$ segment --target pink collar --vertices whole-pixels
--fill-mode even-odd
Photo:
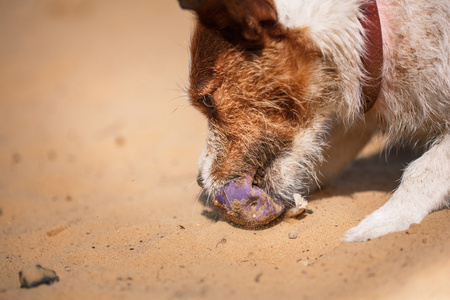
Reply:
[[[381,27],[377,4],[376,0],[366,0],[362,6],[361,9],[363,16],[360,21],[365,31],[365,54],[361,57],[366,74],[368,78],[365,81],[362,87],[362,98],[364,110],[365,113],[371,109],[377,100],[381,85],[382,76],[383,54],[382,36]]]

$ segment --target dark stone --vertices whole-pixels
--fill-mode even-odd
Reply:
[[[46,284],[49,285],[55,282],[59,281],[59,277],[57,276],[55,271],[44,268],[38,264],[34,266],[20,271],[19,274],[19,279],[21,284],[21,288],[31,288],[36,287],[42,284]]]

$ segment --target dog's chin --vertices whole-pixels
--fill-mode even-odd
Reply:
[[[273,197],[284,201],[287,205],[294,204],[294,194],[306,195],[317,189],[320,184],[320,180],[318,176],[318,166],[324,162],[324,153],[327,143],[327,133],[328,125],[324,122],[314,130],[304,130],[295,137],[292,148],[275,159],[271,165],[265,172],[266,176],[260,187]]]
[[[301,161],[295,163],[288,158],[286,162],[280,159],[280,167],[275,166],[271,169],[267,169],[267,179],[261,186],[262,189],[267,192],[270,196],[283,202],[288,207],[294,205],[294,194],[307,195],[316,184],[314,170],[309,166]]]

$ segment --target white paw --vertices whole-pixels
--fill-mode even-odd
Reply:
[[[361,221],[359,225],[349,230],[346,234],[344,240],[348,242],[359,241],[364,241],[391,233],[402,231],[408,229],[411,224],[418,223],[426,216],[433,211],[447,206],[450,201],[449,197],[450,167],[450,135],[446,135],[419,158],[408,166],[403,175],[401,183],[388,202],[379,209]]]
[[[352,228],[346,232],[344,239],[345,242],[365,241],[388,234],[406,230],[409,228],[412,223],[419,223],[423,217],[417,215],[411,214],[407,211],[397,210],[393,210],[388,204],[382,207],[370,215],[364,218],[356,227]]]
[[[370,215],[360,222],[357,226],[352,228],[346,232],[344,239],[345,242],[365,241],[391,233],[400,231],[405,230],[409,228],[409,224],[393,224],[387,220],[381,220]]]

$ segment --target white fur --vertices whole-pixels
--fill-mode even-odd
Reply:
[[[450,124],[450,0],[378,0],[380,8],[380,18],[383,23],[384,59],[382,90],[376,111],[387,136],[391,141],[405,140],[415,142],[415,140],[423,138],[430,142],[449,130]]]
[[[300,131],[294,139],[292,150],[287,155],[279,157],[275,160],[272,166],[266,171],[273,180],[274,193],[284,199],[291,200],[292,204],[294,201],[293,195],[298,192],[309,193],[310,182],[314,182],[318,184],[318,180],[317,173],[315,169],[316,165],[324,160],[322,150],[326,145],[325,135],[328,130],[327,118],[323,117],[319,117],[313,122],[308,129]],[[272,172],[280,175],[276,176],[271,176]]]
[[[408,166],[403,175],[400,185],[387,203],[367,217],[357,226],[349,230],[345,236],[345,241],[363,241],[384,235],[408,229],[411,224],[416,223],[420,223],[423,218],[432,212],[449,206],[450,191],[449,187],[450,181],[450,135],[446,135],[442,140],[438,140],[427,152]]]
[[[210,198],[218,192],[220,188],[224,186],[226,182],[220,182],[213,180],[212,172],[213,166],[218,156],[220,149],[225,141],[225,137],[217,136],[219,133],[218,131],[213,129],[211,125],[209,127],[207,141],[208,141],[200,157],[198,165],[199,174],[201,175],[201,179],[203,186],[204,190],[209,194],[208,197]]]
[[[385,205],[367,217],[356,227],[348,231],[345,241],[362,241],[390,233],[407,229],[412,223],[418,223],[427,215],[433,211],[450,205],[450,136],[450,60],[450,0],[377,0],[382,27],[384,59],[382,89],[378,102],[371,113],[376,115],[381,130],[390,142],[402,140],[410,141],[414,144],[420,141],[425,141],[433,145],[423,156],[415,161],[406,169],[399,187]],[[343,118],[352,121],[361,112],[360,83],[364,75],[360,57],[364,50],[364,42],[361,34],[363,30],[359,21],[359,8],[363,0],[275,0],[276,5],[281,24],[288,28],[308,28],[314,41],[326,56],[333,59],[340,75],[342,100],[337,112]],[[307,144],[311,151],[318,152],[318,142]],[[297,141],[304,147],[308,140]]]
[[[288,28],[307,28],[313,39],[324,55],[335,62],[342,85],[340,86],[343,97],[342,105],[339,112],[343,117],[352,119],[360,113],[361,108],[357,102],[360,98],[360,81],[363,76],[363,71],[361,67],[361,54],[364,48],[364,40],[361,34],[363,30],[362,26],[358,20],[361,15],[359,11],[361,0],[349,0],[345,1],[339,0],[275,0],[275,4],[278,12],[279,22]]]

